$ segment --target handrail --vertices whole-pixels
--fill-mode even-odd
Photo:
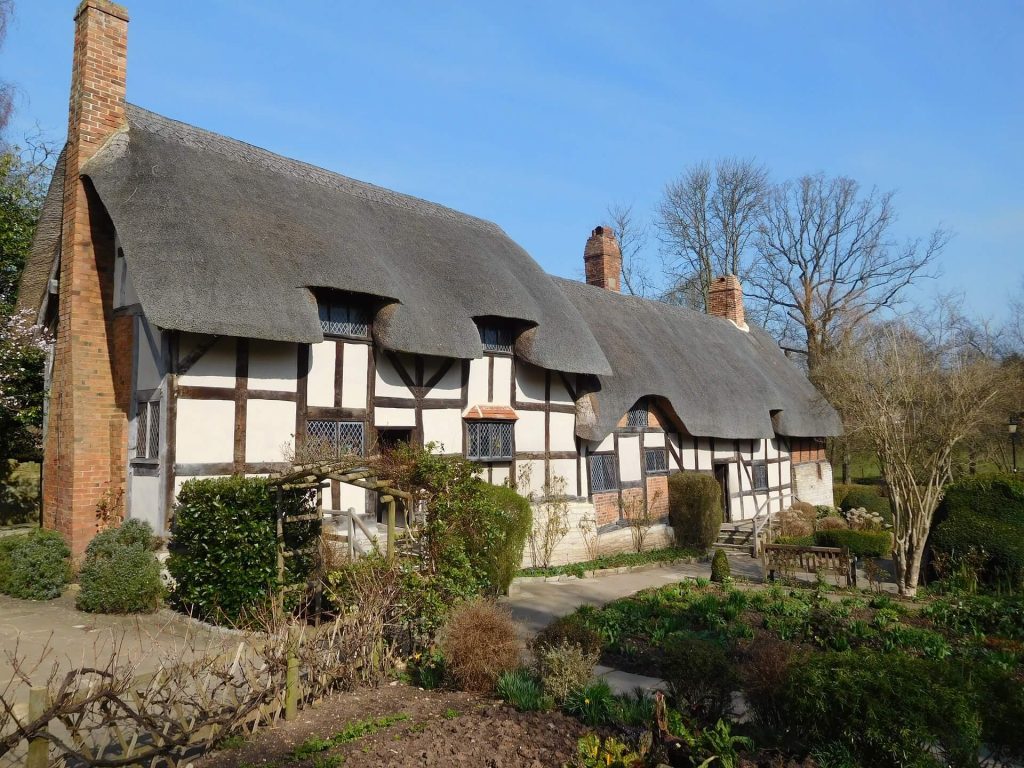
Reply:
[[[376,546],[377,544],[378,534],[370,531],[360,516],[357,515],[353,507],[344,510],[323,508],[321,511],[324,517],[341,517],[347,519],[349,556],[353,559],[356,552],[362,555],[367,554],[366,550],[356,542],[355,532],[357,528]]]
[[[760,537],[766,526],[770,536],[771,528],[772,515],[770,511],[770,505],[771,499],[769,496],[759,505],[752,520],[753,535],[752,537],[753,557],[757,557],[760,553]],[[766,506],[768,509],[762,516],[761,512]]]

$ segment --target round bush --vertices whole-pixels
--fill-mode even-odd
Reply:
[[[883,496],[878,486],[851,486],[839,505],[844,512],[853,509],[862,508],[871,513],[880,515],[888,525],[892,523],[892,514],[889,499]]]
[[[521,646],[510,612],[493,602],[480,599],[476,599],[461,604],[454,609],[440,632],[439,645],[447,669],[458,686],[465,691],[488,693],[494,691],[498,677],[519,667]]]
[[[835,530],[845,530],[849,528],[849,525],[841,517],[827,516],[819,519],[815,524],[816,530],[820,531]]]
[[[28,534],[0,538],[0,592],[19,599],[47,600],[59,597],[70,576],[70,551],[61,535],[55,531],[44,529],[33,529]]]
[[[718,483],[714,477],[704,473],[685,471],[672,474],[668,477],[669,496],[669,518],[674,531],[677,544],[681,546],[689,546],[706,551],[715,542],[723,521],[721,491]]]
[[[120,614],[153,612],[158,608],[164,591],[160,576],[161,567],[153,551],[156,542],[150,524],[130,518],[119,527],[101,532],[89,543],[79,576],[81,588],[75,603],[81,611]]]
[[[891,534],[887,531],[846,530],[842,529],[820,529],[814,533],[815,546],[845,548],[855,557],[889,557],[892,552],[892,541]]]
[[[711,564],[711,581],[721,583],[731,577],[731,567],[727,556],[724,550],[720,549],[716,549]]]

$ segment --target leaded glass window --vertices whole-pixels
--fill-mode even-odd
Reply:
[[[369,338],[369,315],[365,309],[340,302],[322,301],[318,308],[320,321],[323,332],[330,335],[363,338]]]
[[[350,454],[363,455],[364,451],[364,422],[352,421],[320,420],[310,420],[307,424],[307,447],[315,456],[335,458]]]
[[[135,459],[158,459],[160,442],[160,400],[152,401],[138,401],[136,413],[136,436]]]
[[[590,466],[590,489],[592,493],[615,490],[617,486],[616,458],[615,454],[598,454],[589,456]]]
[[[473,421],[467,422],[468,438],[467,458],[478,461],[505,461],[513,459],[513,421]]]
[[[479,326],[480,337],[485,351],[505,353],[512,353],[513,349],[513,338],[511,330],[507,328],[498,326],[484,324]]]
[[[769,486],[768,469],[767,464],[763,463],[756,463],[752,465],[753,490],[768,490]]]
[[[627,427],[648,427],[648,415],[646,402],[642,400],[637,403],[628,411],[627,418]]]
[[[668,471],[667,450],[663,448],[645,448],[644,453],[646,472],[650,474],[664,473]]]

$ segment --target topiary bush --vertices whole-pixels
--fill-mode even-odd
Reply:
[[[519,666],[521,645],[510,612],[491,601],[475,599],[463,603],[455,608],[440,631],[439,648],[445,660],[446,669],[460,688],[466,691],[488,693],[494,691],[497,680],[504,673],[515,669]]]
[[[736,685],[735,669],[725,650],[719,643],[691,634],[678,634],[664,648],[661,670],[661,676],[666,682],[679,710],[701,726],[707,726],[726,716],[731,708],[731,695]]]
[[[669,518],[675,534],[676,542],[682,546],[691,546],[705,551],[715,542],[723,521],[722,509],[721,488],[713,476],[700,472],[682,471],[668,476],[669,498]]]
[[[720,549],[716,549],[711,564],[711,580],[720,584],[731,577],[731,567],[727,556],[724,550]]]
[[[522,563],[523,550],[532,525],[532,511],[528,500],[511,488],[480,482],[477,489],[478,503],[476,512],[480,528],[473,531],[486,531],[486,535],[474,535],[467,538],[467,552],[471,560],[477,561],[492,592],[504,594]]]
[[[70,551],[62,536],[55,530],[33,529],[26,534],[0,538],[0,593],[22,599],[47,600],[59,597],[70,578]]]
[[[175,607],[205,620],[229,624],[246,623],[277,589],[276,501],[263,478],[226,477],[190,480],[184,484],[178,495],[167,567],[175,581],[170,600]],[[319,524],[313,523],[292,523],[285,527],[287,548],[300,549],[310,546],[319,534]],[[303,581],[314,563],[309,556],[288,557],[287,583]],[[293,493],[285,496],[288,515],[310,511],[308,495]]]
[[[889,557],[892,552],[892,537],[888,531],[849,530],[844,529],[820,529],[814,533],[814,542],[816,546],[846,548],[853,555],[857,557]]]
[[[981,564],[980,580],[991,585],[1008,582],[1011,587],[1018,588],[1024,585],[1024,478],[1008,475],[981,475],[965,478],[947,486],[943,500],[936,514],[936,519],[941,521],[933,529],[930,544],[935,551],[952,558],[962,558],[968,555],[977,555]]]
[[[153,612],[158,608],[165,589],[160,578],[161,568],[154,551],[157,542],[148,523],[130,518],[119,527],[102,531],[89,543],[79,575],[80,590],[76,599],[77,609],[89,612],[120,614]]]

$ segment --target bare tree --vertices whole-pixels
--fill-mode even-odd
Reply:
[[[720,159],[713,167],[705,162],[693,166],[666,187],[657,210],[657,226],[662,246],[664,271],[667,279],[669,300],[690,302],[696,308],[706,312],[711,281],[718,275],[735,274],[744,279],[756,255],[753,244],[760,227],[768,185],[767,170],[752,159]]]
[[[809,370],[813,373],[827,354],[878,312],[898,305],[905,288],[927,274],[927,268],[948,242],[950,233],[938,227],[926,240],[915,239],[898,244],[891,233],[897,218],[893,205],[894,192],[880,192],[874,188],[862,195],[859,183],[846,177],[828,178],[820,174],[777,185],[769,195],[757,242],[760,257],[747,280],[747,294],[775,324],[786,325],[806,343]]]
[[[10,118],[13,108],[13,86],[8,82],[0,80],[0,136],[2,136]],[[13,0],[0,0],[0,47],[4,43],[9,22],[13,14]]]
[[[965,440],[990,418],[991,408],[1005,387],[1004,372],[988,357],[967,355],[962,345],[933,345],[903,322],[870,326],[833,352],[819,367],[817,377],[830,401],[839,409],[848,435],[876,453],[889,493],[893,512],[894,554],[899,592],[907,597],[916,594],[923,554],[935,511],[942,497],[944,487],[952,478],[954,459]]]
[[[606,210],[607,220],[617,236],[622,260],[622,282],[628,294],[644,297],[649,296],[653,290],[653,281],[643,262],[642,253],[648,241],[648,228],[646,223],[635,218],[632,204],[612,203]]]

